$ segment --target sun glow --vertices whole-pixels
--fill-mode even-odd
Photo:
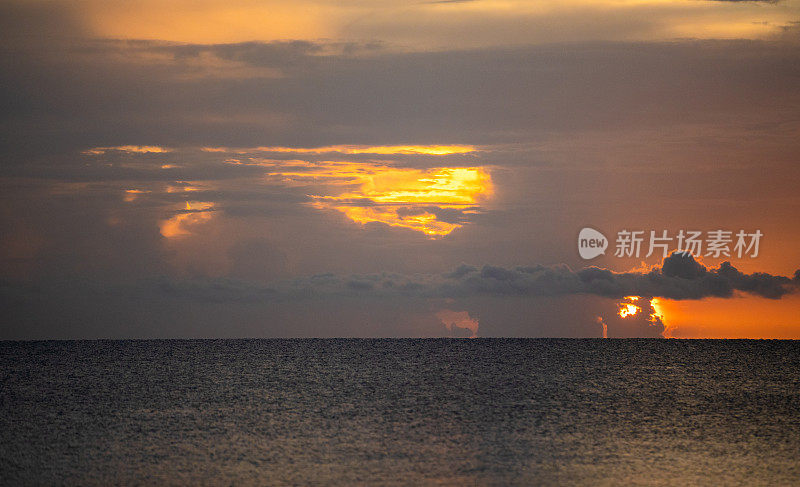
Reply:
[[[800,307],[800,294],[795,293],[778,300],[774,300],[752,295],[741,295],[731,298],[708,298],[701,300],[674,300],[662,298],[658,299],[654,307],[661,316],[665,326],[664,338],[759,339],[800,339],[800,316],[797,312]]]
[[[619,308],[618,314],[621,318],[625,318],[631,316],[635,316],[642,308],[633,303],[637,302],[641,298],[638,296],[629,296],[624,298],[625,301],[618,304]]]
[[[672,330],[664,320],[664,312],[661,299],[655,297],[651,298],[645,304],[639,304],[641,296],[625,296],[621,302],[617,303],[619,317],[625,319],[635,316],[644,310],[645,313],[649,313],[642,317],[648,321],[652,326],[660,325],[664,325],[663,337],[668,338],[672,337]]]
[[[636,315],[641,309],[637,306],[632,304],[626,303],[622,303],[618,306],[620,307],[619,312],[619,316],[623,318]]]
[[[307,148],[268,146],[249,148],[205,147],[193,148],[202,152],[225,154],[220,162],[227,165],[264,167],[263,180],[266,184],[302,188],[311,199],[309,205],[322,210],[336,210],[354,222],[362,224],[377,223],[413,230],[434,238],[447,235],[468,223],[470,216],[482,211],[481,205],[494,194],[489,170],[483,166],[463,167],[447,167],[440,165],[424,168],[399,166],[398,162],[389,158],[361,161],[319,159],[330,157],[335,159],[337,154],[391,156],[409,155],[418,156],[427,163],[448,155],[467,154],[479,150],[473,145],[436,144],[432,145],[336,145]],[[169,238],[188,236],[194,233],[187,228],[212,219],[213,204],[195,202],[159,223],[162,236]],[[100,155],[112,150],[142,157],[151,153],[171,152],[177,149],[154,146],[137,146],[95,147],[84,154]],[[161,190],[167,194],[194,193],[213,189],[207,181],[174,181]],[[128,189],[123,197],[126,202],[133,202],[145,191]],[[182,167],[171,163],[157,166],[163,169]],[[297,156],[286,160],[283,154],[292,154]]]
[[[415,230],[433,238],[446,235],[463,226],[468,216],[479,212],[481,203],[493,194],[491,175],[485,167],[442,167],[427,169],[395,167],[388,163],[369,162],[282,160],[258,158],[243,158],[246,160],[228,159],[224,163],[238,165],[256,165],[270,169],[265,178],[268,183],[292,186],[316,186],[315,193],[308,194],[313,198],[312,206],[319,209],[339,211],[355,222],[363,224],[374,222]]]
[[[664,319],[664,310],[661,304],[661,300],[658,298],[653,298],[650,300],[650,304],[653,310],[653,316],[658,319],[664,324],[663,338],[673,338],[674,327],[670,327],[668,323]]]
[[[478,211],[478,203],[484,198],[492,194],[491,178],[488,172],[482,168],[441,168],[426,170],[390,168],[374,168],[369,174],[359,176],[359,189],[336,196],[318,197],[313,206],[323,209],[334,209],[343,213],[352,220],[362,224],[378,222],[392,226],[408,228],[433,237],[446,235],[463,225],[464,216]],[[443,218],[442,213],[451,212],[451,218]]]

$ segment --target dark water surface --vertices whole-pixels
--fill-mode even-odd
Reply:
[[[744,341],[519,339],[337,340],[277,340],[0,342],[0,484],[212,484],[370,485],[441,484],[453,485],[608,484],[782,484],[800,484],[800,341]]]

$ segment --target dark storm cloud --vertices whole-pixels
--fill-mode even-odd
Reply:
[[[700,279],[707,274],[707,269],[690,255],[676,253],[665,259],[662,268],[662,274],[667,277],[674,277],[692,280]]]
[[[487,266],[481,268],[461,267],[436,284],[433,292],[461,296],[476,294],[498,295],[547,296],[571,294],[588,294],[616,298],[631,295],[677,299],[700,299],[706,297],[731,297],[736,290],[769,298],[778,298],[797,289],[790,278],[761,273],[743,274],[726,261],[718,268],[707,269],[688,255],[674,253],[665,259],[662,267],[646,272],[615,273],[605,269],[590,267],[574,272],[568,266],[534,266],[510,268]]]
[[[592,266],[574,272],[566,265],[547,266],[539,265],[508,268],[488,265],[478,267],[463,265],[448,274],[404,275],[394,273],[348,276],[329,273],[285,282],[272,286],[255,286],[231,280],[195,281],[159,281],[160,289],[173,295],[205,300],[255,300],[274,299],[279,300],[306,299],[330,296],[453,298],[488,297],[549,297],[571,295],[590,295],[616,299],[628,296],[658,297],[679,300],[713,297],[728,298],[739,292],[775,299],[798,290],[797,281],[790,278],[763,273],[743,274],[726,261],[716,268],[707,268],[688,255],[674,253],[665,259],[662,267],[645,272],[618,273]]]

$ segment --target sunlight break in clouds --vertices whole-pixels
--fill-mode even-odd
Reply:
[[[336,145],[312,148],[272,147],[267,146],[252,148],[237,149],[221,147],[206,147],[201,150],[208,152],[229,152],[241,154],[256,152],[294,153],[303,154],[318,154],[331,153],[354,154],[399,155],[439,155],[462,154],[473,152],[477,149],[470,145],[404,145],[382,146],[348,145]]]
[[[445,221],[436,214],[442,210],[456,210],[462,215],[476,212],[479,201],[493,194],[490,173],[481,167],[469,168],[437,168],[426,170],[399,168],[377,167],[371,174],[361,177],[359,189],[337,196],[318,197],[313,206],[322,209],[335,209],[345,214],[352,220],[359,223],[379,222],[392,226],[408,228],[432,237],[443,236],[462,226],[461,221]]]
[[[650,305],[653,309],[652,314],[653,320],[657,319],[661,321],[664,326],[664,330],[662,336],[665,338],[675,338],[673,334],[675,330],[675,326],[670,324],[669,320],[666,319],[664,309],[659,298],[652,298],[650,301]]]
[[[624,319],[636,316],[644,308],[649,309],[649,314],[646,318],[651,325],[656,325],[660,323],[664,328],[662,335],[665,338],[672,338],[672,330],[668,324],[664,322],[664,312],[662,307],[660,307],[660,300],[656,297],[651,298],[645,305],[639,305],[640,296],[625,296],[622,301],[617,304],[619,310],[618,313],[619,317]],[[606,337],[607,329],[602,317],[598,316],[598,323],[603,324],[604,337]]]
[[[210,221],[213,216],[214,206],[214,202],[189,202],[187,201],[183,210],[177,213],[172,217],[159,223],[161,235],[169,239],[189,236],[193,234],[192,227]]]
[[[363,224],[374,222],[414,230],[433,238],[447,235],[464,224],[467,215],[479,212],[479,204],[494,193],[489,170],[483,167],[436,167],[425,169],[394,167],[388,162],[372,162],[283,160],[246,157],[241,159],[231,158],[225,160],[225,164],[259,166],[271,169],[267,174],[267,183],[285,185],[320,185],[319,192],[308,194],[315,200],[310,204],[317,209],[332,209],[343,213],[352,221]],[[470,145],[423,145],[377,146],[337,145],[314,148],[261,147],[253,149],[238,149],[219,147],[204,147],[202,151],[247,155],[256,152],[272,152],[315,155],[328,153],[392,155],[439,156],[474,152],[476,148]],[[331,186],[344,188],[339,194],[324,194],[323,185],[329,192]]]
[[[629,296],[624,298],[625,301],[619,303],[619,313],[618,313],[621,318],[625,318],[629,316],[633,316],[637,314],[641,309],[641,308],[634,303],[639,300],[639,296]]]
[[[304,188],[311,199],[310,206],[323,210],[335,210],[344,214],[352,221],[363,224],[374,222],[413,230],[434,238],[447,235],[467,222],[468,216],[479,212],[481,204],[494,193],[489,169],[482,167],[442,167],[437,165],[424,169],[399,167],[391,160],[357,162],[317,160],[315,155],[336,153],[351,155],[399,155],[425,158],[427,165],[438,156],[466,154],[477,150],[473,145],[398,145],[382,146],[336,145],[312,148],[265,147],[249,148],[201,147],[201,153],[236,155],[222,158],[217,164],[240,166],[257,166],[265,169],[264,182],[270,185]],[[169,238],[192,235],[184,226],[211,219],[210,208],[191,208],[183,210],[200,213],[179,214],[161,223],[161,234]],[[125,152],[135,156],[144,156],[152,152],[173,152],[178,149],[149,146],[120,146],[116,147],[99,147],[85,151],[85,155],[102,155],[109,150]],[[211,189],[210,183],[199,181],[176,181],[165,186],[164,193],[184,193]],[[290,160],[260,157],[261,153],[278,153],[295,154],[299,157]],[[132,202],[138,197],[141,189],[126,192],[125,201]]]

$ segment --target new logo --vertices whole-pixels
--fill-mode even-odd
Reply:
[[[580,255],[583,259],[588,260],[604,254],[609,245],[608,240],[603,234],[596,230],[588,227],[581,230],[578,237],[578,250]]]

